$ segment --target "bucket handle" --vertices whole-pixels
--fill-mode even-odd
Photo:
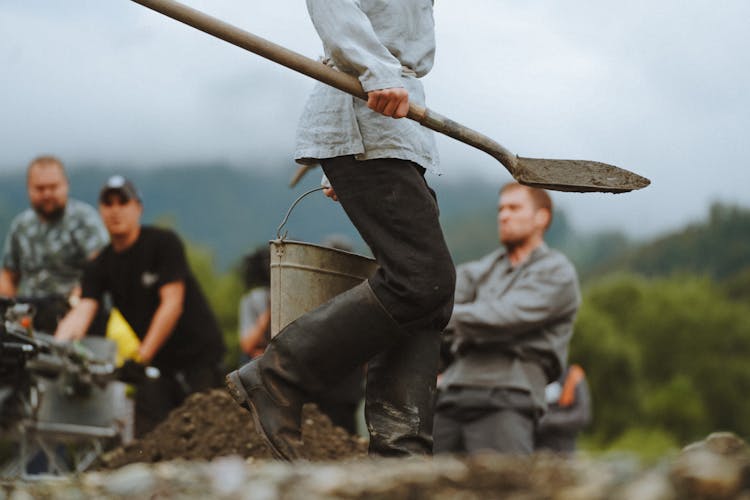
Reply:
[[[290,215],[295,206],[305,197],[310,194],[325,189],[325,187],[317,187],[306,192],[299,196],[291,205],[281,223],[277,229],[276,235],[278,240],[282,240],[282,241],[286,238],[288,231],[284,231],[284,235],[281,237],[281,231],[284,226],[287,222]]]

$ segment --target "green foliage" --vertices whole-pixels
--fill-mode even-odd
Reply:
[[[608,452],[625,452],[636,455],[642,460],[647,463],[654,463],[664,459],[665,455],[675,453],[680,447],[669,432],[656,428],[645,428],[636,426],[630,428],[611,443]]]
[[[717,203],[710,207],[708,217],[705,222],[693,224],[679,231],[658,238],[654,241],[612,257],[609,261],[596,268],[595,272],[618,270],[626,270],[649,276],[664,276],[682,272],[707,275],[719,280],[729,278],[740,269],[750,268],[750,209]]]
[[[733,300],[748,303],[750,303],[750,265],[737,272],[729,276],[723,283],[723,288],[728,297]]]
[[[671,380],[662,385],[657,385],[651,390],[645,393],[642,406],[644,413],[644,422],[656,428],[664,427],[669,430],[669,436],[673,440],[677,437],[689,439],[696,429],[709,429],[709,419],[701,396],[690,377],[684,374],[676,374]]]
[[[237,366],[239,352],[238,321],[238,305],[243,290],[239,273],[230,271],[223,273],[217,272],[212,252],[207,248],[192,244],[187,244],[187,257],[191,268],[219,322],[227,347],[227,354],[225,358],[225,366],[230,369]]]
[[[587,305],[581,309],[578,318],[570,355],[571,360],[582,365],[588,374],[588,382],[592,397],[594,424],[588,432],[597,444],[602,445],[609,443],[633,423],[633,411],[639,407],[641,377],[640,353],[636,345],[624,338],[617,322],[604,310]]]
[[[594,422],[588,434],[588,442],[602,448],[611,448],[634,439],[630,434],[636,426],[640,433],[657,433],[668,437],[670,442],[685,444],[717,430],[728,430],[745,437],[750,436],[750,404],[746,394],[750,384],[750,308],[747,304],[734,302],[710,279],[687,275],[650,280],[633,275],[618,275],[597,281],[586,291],[571,348],[571,360],[581,364],[587,371],[594,404]]]

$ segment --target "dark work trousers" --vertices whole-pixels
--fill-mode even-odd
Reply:
[[[220,363],[210,363],[196,364],[182,371],[172,372],[162,371],[161,377],[137,385],[135,401],[135,437],[140,438],[150,431],[166,418],[172,410],[180,406],[190,394],[219,387],[223,384],[223,368]]]
[[[531,454],[534,450],[534,436],[537,420],[536,416],[537,412],[529,395],[521,391],[486,388],[459,387],[440,392],[434,424],[434,443],[435,453],[473,454],[487,451],[510,454]]]
[[[370,452],[383,455],[398,455],[432,453],[432,423],[435,387],[439,357],[440,333],[451,316],[455,283],[455,269],[439,223],[439,213],[435,195],[424,180],[424,169],[409,161],[393,159],[355,160],[351,155],[322,160],[322,167],[347,215],[371,250],[379,266],[369,283],[374,293],[391,316],[410,335],[388,351],[379,354],[369,364],[366,386],[366,418],[370,435]],[[398,410],[389,414],[394,407]]]
[[[409,161],[392,159],[381,159],[358,161],[351,156],[343,156],[322,161],[323,169],[337,195],[342,207],[372,252],[379,266],[370,283],[372,289],[385,308],[398,323],[408,330],[424,327],[442,331],[452,312],[455,277],[455,269],[439,223],[439,213],[435,195],[424,179],[424,169]]]
[[[357,409],[364,395],[364,381],[365,371],[364,367],[358,367],[348,375],[344,377],[337,383],[315,397],[314,401],[322,412],[328,416],[334,425],[341,427],[351,434],[357,434]]]

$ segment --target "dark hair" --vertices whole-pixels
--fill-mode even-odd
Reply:
[[[553,204],[550,196],[545,189],[537,188],[524,185],[517,182],[509,182],[501,187],[499,194],[501,195],[507,191],[514,189],[525,189],[529,194],[536,209],[546,209],[549,214],[549,220],[545,229],[549,228],[552,222],[553,214]]]
[[[253,288],[259,286],[270,286],[270,249],[266,246],[258,248],[243,258],[241,266],[242,279],[244,284],[247,289]]]

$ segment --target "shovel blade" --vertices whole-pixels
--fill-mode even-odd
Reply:
[[[577,160],[539,159],[534,158],[518,157],[513,176],[519,183],[535,187],[559,191],[578,192],[595,192],[622,193],[644,188],[650,184],[650,180],[632,172],[609,164],[594,161]]]

